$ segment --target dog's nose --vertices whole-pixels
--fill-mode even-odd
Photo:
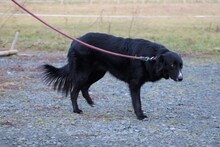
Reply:
[[[183,79],[183,77],[178,77],[178,81],[182,81]]]

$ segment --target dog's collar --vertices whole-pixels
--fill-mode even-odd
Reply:
[[[142,56],[140,56],[142,61],[147,61],[145,62],[149,61],[153,61],[157,59],[157,56],[148,57]]]

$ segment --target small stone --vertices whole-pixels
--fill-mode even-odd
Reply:
[[[58,147],[62,147],[62,143],[60,142],[58,142],[56,146]]]

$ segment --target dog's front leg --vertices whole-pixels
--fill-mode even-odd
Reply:
[[[134,109],[134,111],[138,119],[143,120],[143,119],[148,117],[145,115],[144,114],[141,107],[140,91],[141,86],[135,85],[137,84],[131,84],[130,82],[129,87],[132,100],[132,104]]]

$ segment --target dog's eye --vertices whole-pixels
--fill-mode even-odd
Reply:
[[[177,67],[173,64],[169,65],[173,68]]]

